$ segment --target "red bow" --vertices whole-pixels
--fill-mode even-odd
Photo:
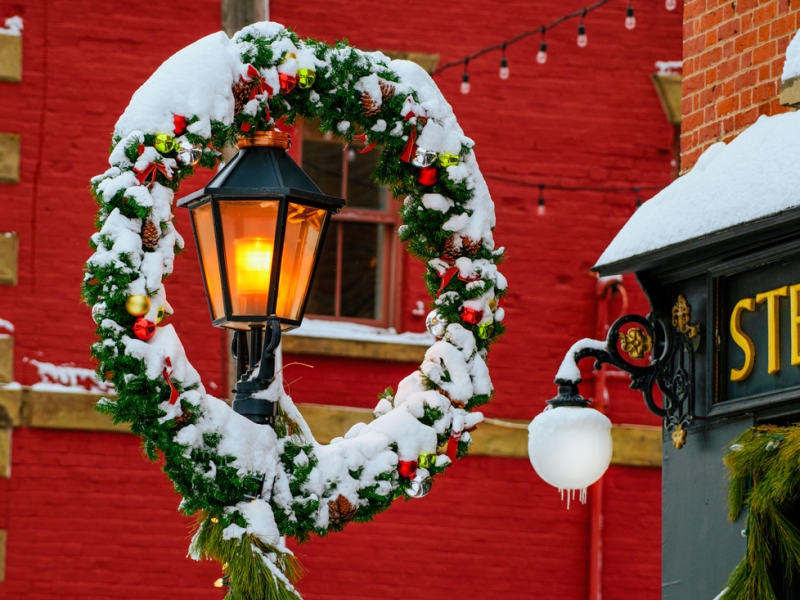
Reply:
[[[370,151],[375,148],[377,142],[373,142],[363,148],[358,150],[359,154],[364,154]],[[365,144],[367,143],[367,134],[360,134],[353,137],[353,139],[359,140]]]
[[[156,182],[157,174],[160,172],[167,180],[172,180],[172,176],[166,169],[165,165],[161,162],[152,162],[141,171],[135,168],[134,171],[136,173],[136,177],[140,184],[144,185],[149,176],[151,181],[145,185],[149,186]]]
[[[249,100],[253,100],[256,96],[266,92],[270,98],[273,94],[273,90],[265,81],[256,68],[248,64],[247,75],[250,78],[246,80],[252,83]]]
[[[460,271],[458,267],[454,266],[450,266],[445,272],[442,276],[442,278],[439,290],[437,292],[437,298],[444,289],[450,282],[455,274]],[[476,275],[471,276],[467,278],[462,277],[459,273],[458,278],[462,281],[467,282],[467,283],[476,281],[480,279],[480,277]]]
[[[175,404],[179,396],[178,392],[170,378],[172,373],[167,367],[171,368],[171,359],[167,356],[166,361],[166,366],[163,371],[164,376],[171,389],[169,403],[173,405]]]

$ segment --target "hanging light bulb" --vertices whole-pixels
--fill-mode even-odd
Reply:
[[[536,60],[538,64],[545,64],[547,60],[547,44],[545,38],[546,29],[544,25],[541,28],[541,35],[542,37],[540,45],[539,52],[537,53]]]
[[[461,93],[465,95],[470,93],[470,87],[469,75],[467,70],[467,66],[470,59],[465,59],[464,64],[464,72],[462,77],[462,81],[460,89]]]
[[[586,34],[585,27],[584,23],[582,22],[578,25],[577,46],[582,48],[587,46],[588,42],[588,38]]]
[[[537,213],[538,216],[544,216],[546,212],[545,201],[543,194],[544,184],[540,184],[539,189],[540,187],[540,193],[538,202]]]
[[[632,4],[629,4],[626,15],[625,24],[625,28],[628,30],[633,30],[636,25],[636,20],[634,14],[634,8]]]
[[[665,5],[666,10],[670,11],[674,11],[676,7],[677,3],[676,0],[666,0]]]
[[[507,59],[505,55],[506,42],[503,42],[502,49],[502,55],[500,65],[499,76],[501,80],[505,80],[509,78],[509,71]]]

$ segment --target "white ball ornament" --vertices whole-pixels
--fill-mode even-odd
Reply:
[[[585,501],[585,489],[600,479],[609,466],[612,454],[611,422],[607,417],[594,409],[578,406],[549,406],[532,421],[528,428],[529,432],[528,452],[533,468],[544,481],[562,491],[567,491],[568,498],[575,489],[581,492],[581,501]]]
[[[434,310],[429,313],[426,318],[426,328],[435,338],[441,338],[444,336],[448,324],[437,311]]]

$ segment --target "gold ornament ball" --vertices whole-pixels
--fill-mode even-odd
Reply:
[[[308,89],[312,87],[315,81],[316,75],[314,69],[302,68],[297,70],[297,75],[298,87],[302,89]]]
[[[132,295],[127,298],[125,306],[127,311],[133,316],[143,316],[150,310],[150,299],[146,296],[136,294],[138,295]]]
[[[175,141],[174,137],[168,134],[157,134],[155,137],[154,147],[162,155],[170,153],[174,151],[176,147]]]
[[[159,307],[157,315],[157,323],[159,324],[162,322],[166,315],[165,309],[163,307]]]
[[[455,166],[459,164],[459,155],[447,153],[444,153],[439,156],[439,164],[443,167]]]
[[[488,305],[491,311],[493,312],[495,311],[497,306],[497,302],[496,298],[492,298],[488,300]]]

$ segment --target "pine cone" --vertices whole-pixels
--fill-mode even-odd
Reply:
[[[441,388],[437,388],[438,392],[449,400],[451,404],[454,408],[463,409],[465,406],[465,402],[451,398],[449,394],[445,390]]]
[[[456,245],[455,240],[451,237],[445,241],[444,248],[441,258],[448,262],[453,262],[462,255],[462,249]]]
[[[181,414],[174,418],[174,425],[177,426],[181,425],[190,421],[194,414],[190,411],[186,410]]]
[[[353,505],[350,502],[347,498],[340,494],[337,499],[338,512],[343,520],[348,521],[352,519],[355,515],[357,508]]]
[[[337,525],[342,522],[341,516],[339,512],[338,505],[336,501],[329,501],[328,505],[329,507],[329,525]]]
[[[475,255],[481,250],[482,246],[482,240],[474,241],[469,238],[464,237],[462,240],[462,248],[464,253]]]
[[[387,101],[392,98],[395,92],[395,86],[388,82],[384,81],[380,81],[379,84],[382,94],[382,100],[384,104]]]
[[[232,90],[235,101],[234,116],[239,115],[242,111],[249,100],[250,92],[250,86],[248,82],[241,81],[233,86]]]
[[[141,236],[144,247],[151,249],[156,247],[160,239],[160,229],[152,220],[148,220],[143,227]]]
[[[381,109],[381,105],[374,101],[370,95],[366,91],[361,93],[360,101],[365,114],[368,118],[374,116],[379,113]]]

